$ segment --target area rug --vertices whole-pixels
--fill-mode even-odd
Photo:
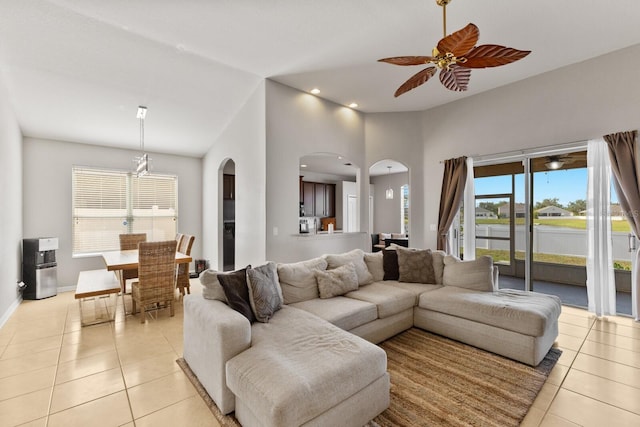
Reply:
[[[412,328],[380,344],[388,356],[388,369],[391,379],[391,402],[389,408],[367,425],[384,427],[435,426],[518,426],[525,416],[562,352],[558,349],[552,348],[542,362],[535,368],[416,328]],[[194,385],[222,427],[240,426],[234,416],[223,416],[182,357],[176,361]]]

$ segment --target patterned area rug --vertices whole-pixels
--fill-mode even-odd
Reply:
[[[562,352],[553,347],[542,362],[535,368],[446,338],[413,328],[380,344],[388,355],[388,371],[391,377],[391,403],[389,408],[369,423],[369,427],[428,426],[519,426]],[[176,361],[194,385],[222,426],[240,426],[233,416],[223,416],[182,357]]]

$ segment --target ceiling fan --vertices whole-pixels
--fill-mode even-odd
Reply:
[[[476,46],[479,36],[479,29],[472,22],[462,29],[447,36],[446,29],[446,6],[452,0],[436,0],[437,4],[443,8],[443,28],[444,36],[433,49],[431,56],[406,56],[383,58],[378,61],[403,66],[433,64],[412,76],[396,90],[394,96],[397,97],[427,82],[440,69],[440,81],[448,89],[454,91],[466,91],[468,86],[472,68],[483,68],[501,66],[521,59],[528,55],[531,51],[524,51],[499,45],[484,45]]]

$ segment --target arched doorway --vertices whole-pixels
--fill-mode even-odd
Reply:
[[[390,159],[383,159],[370,166],[369,171],[370,181],[369,216],[370,232],[372,236],[387,235],[409,236],[410,217],[409,213],[410,199],[409,170],[407,166],[400,162]]]

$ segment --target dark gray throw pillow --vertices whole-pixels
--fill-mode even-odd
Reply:
[[[246,278],[246,269],[251,268],[250,264],[247,268],[227,273],[219,273],[217,277],[222,286],[229,305],[232,308],[242,314],[252,323],[256,320],[250,305],[249,293]]]
[[[397,255],[396,250],[390,249],[383,249],[383,263],[384,275],[383,280],[399,280],[399,270],[398,259]]]
[[[276,263],[270,262],[266,264],[255,268],[247,268],[247,281],[251,308],[258,322],[268,323],[271,318],[282,306],[282,293],[278,279]]]

